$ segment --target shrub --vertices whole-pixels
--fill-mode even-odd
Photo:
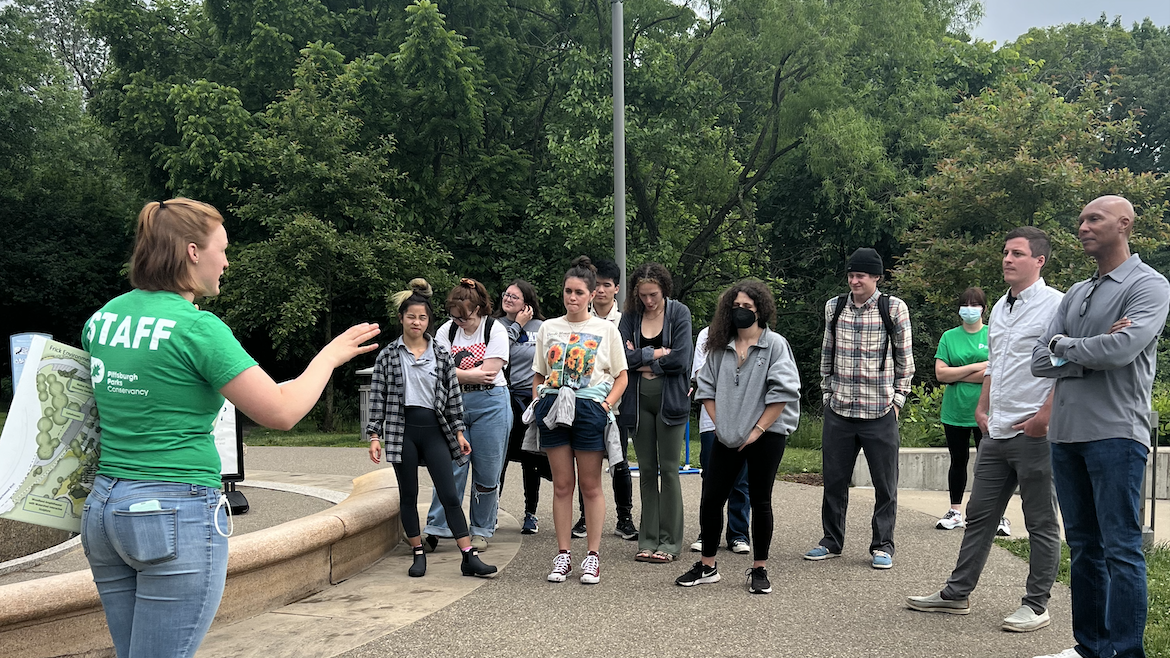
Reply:
[[[944,386],[929,387],[925,382],[913,386],[899,417],[899,426],[901,437],[901,445],[905,447],[946,447],[946,441],[940,417]]]

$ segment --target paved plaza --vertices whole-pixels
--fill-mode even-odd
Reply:
[[[954,564],[962,534],[934,530],[935,515],[903,506],[899,511],[894,569],[873,571],[866,555],[872,494],[867,489],[853,489],[844,557],[819,563],[803,561],[800,556],[820,538],[820,488],[780,482],[773,493],[777,526],[768,567],[775,591],[769,595],[748,595],[744,575],[751,556],[719,553],[722,582],[688,589],[672,584],[697,556],[688,552],[677,563],[662,565],[633,562],[636,545],[612,535],[612,503],[601,550],[601,584],[586,586],[574,579],[559,585],[544,581],[556,549],[551,520],[551,484],[542,487],[540,534],[522,537],[517,519],[523,508],[517,467],[502,496],[501,526],[483,559],[502,568],[496,579],[484,580],[460,577],[454,542],[444,542],[430,557],[427,577],[412,580],[404,575],[411,559],[404,547],[351,580],[293,605],[230,626],[214,628],[198,655],[209,657],[343,656],[350,658],[401,656],[752,656],[850,657],[871,656],[1028,657],[1072,646],[1068,589],[1058,584],[1051,600],[1052,626],[1027,635],[1000,631],[1000,620],[1019,605],[1027,565],[1002,549],[994,548],[967,617],[913,612],[903,606],[905,596],[938,590]],[[377,468],[362,449],[249,448],[248,478],[344,490],[350,478]],[[698,476],[683,476],[688,544],[698,534],[697,511],[701,481]],[[903,496],[916,507],[945,506],[945,496],[909,491]],[[584,557],[584,539],[574,539],[574,563]],[[271,512],[257,505],[250,514],[260,517]]]

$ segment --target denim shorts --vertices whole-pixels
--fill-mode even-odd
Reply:
[[[228,541],[216,528],[228,533],[228,519],[217,488],[182,483],[127,480],[98,475],[83,509],[81,540],[102,603],[117,656],[153,656],[186,657],[194,655],[213,620],[222,597],[227,573]]]
[[[576,399],[575,418],[573,426],[548,429],[542,421],[557,398],[553,393],[542,398],[537,404],[535,412],[541,447],[550,448],[568,445],[575,451],[590,451],[594,452],[605,451],[605,436],[608,419],[608,415],[600,402],[586,399]]]

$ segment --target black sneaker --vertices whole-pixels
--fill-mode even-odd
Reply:
[[[749,592],[753,594],[766,594],[772,592],[772,588],[767,575],[767,571],[765,567],[754,567],[746,570]]]
[[[615,530],[615,534],[624,540],[635,541],[638,539],[638,531],[632,522],[632,518],[626,518],[618,521]]]
[[[587,534],[586,522],[584,516],[581,516],[577,522],[573,527],[571,532],[574,538],[585,538]]]
[[[675,581],[677,585],[687,587],[703,584],[714,583],[719,581],[721,577],[717,569],[717,565],[708,567],[698,560],[688,572],[679,577]]]

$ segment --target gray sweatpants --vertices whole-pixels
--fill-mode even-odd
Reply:
[[[845,522],[849,498],[849,487],[859,450],[864,450],[875,489],[875,505],[872,520],[872,537],[869,549],[871,553],[879,550],[894,555],[894,529],[896,520],[900,438],[895,414],[892,409],[883,417],[871,420],[843,417],[825,407],[822,437],[822,457],[824,484],[822,511],[823,538],[819,544],[834,553],[840,553],[844,545]]]
[[[1046,437],[1037,438],[1021,434],[1009,439],[984,438],[977,452],[972,489],[966,511],[966,528],[956,565],[944,590],[944,596],[951,599],[966,599],[976,586],[989,554],[998,524],[1018,484],[1030,543],[1029,573],[1022,602],[1038,613],[1046,609],[1059,564],[1060,542],[1050,445]]]

